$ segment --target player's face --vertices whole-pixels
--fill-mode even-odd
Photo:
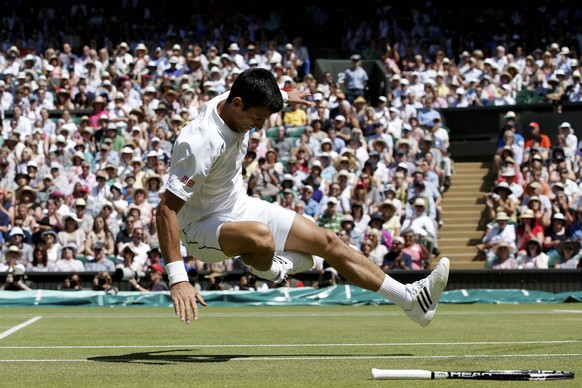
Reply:
[[[254,128],[262,128],[264,123],[271,116],[271,112],[265,108],[251,108],[247,110],[241,110],[236,113],[235,120],[236,130],[241,133],[247,132]]]

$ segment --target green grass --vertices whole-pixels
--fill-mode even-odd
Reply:
[[[199,321],[187,325],[179,321],[170,308],[131,307],[127,308],[0,308],[0,386],[13,387],[333,387],[467,387],[508,387],[532,385],[539,387],[580,387],[582,375],[582,305],[572,303],[533,305],[442,305],[430,326],[422,328],[413,324],[396,306],[272,307],[202,307]],[[578,376],[573,380],[546,382],[498,382],[455,380],[425,381],[406,381],[370,380],[371,368],[449,370],[515,369],[557,369],[574,371]],[[10,334],[8,330],[34,317],[43,317]]]

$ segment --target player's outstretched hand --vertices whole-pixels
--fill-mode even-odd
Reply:
[[[296,103],[298,103],[306,105],[312,105],[312,101],[306,100],[304,98],[312,94],[308,91],[301,91],[297,89],[293,89],[289,91],[287,91],[288,98],[287,100],[287,104]]]
[[[180,282],[171,286],[171,295],[174,305],[175,314],[180,317],[180,320],[187,323],[191,323],[192,320],[198,320],[198,309],[197,302],[206,307],[207,305],[202,296],[189,282]]]

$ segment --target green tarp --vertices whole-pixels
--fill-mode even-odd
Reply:
[[[278,288],[265,291],[203,291],[202,295],[208,304],[218,306],[245,305],[253,306],[318,305],[349,305],[392,304],[373,292],[349,285],[339,285],[327,288],[319,289],[309,287],[297,288]],[[36,290],[32,291],[0,291],[0,307],[54,306],[173,306],[169,292],[140,293],[136,292],[119,292],[116,296],[97,291],[69,291]],[[441,297],[442,304],[520,304],[582,302],[582,291],[558,293],[510,289],[500,290],[488,289],[448,290]]]

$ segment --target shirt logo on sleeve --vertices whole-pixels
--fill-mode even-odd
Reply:
[[[193,187],[195,183],[195,181],[191,179],[187,176],[185,174],[181,180],[181,182],[185,184],[185,185],[189,187]]]

